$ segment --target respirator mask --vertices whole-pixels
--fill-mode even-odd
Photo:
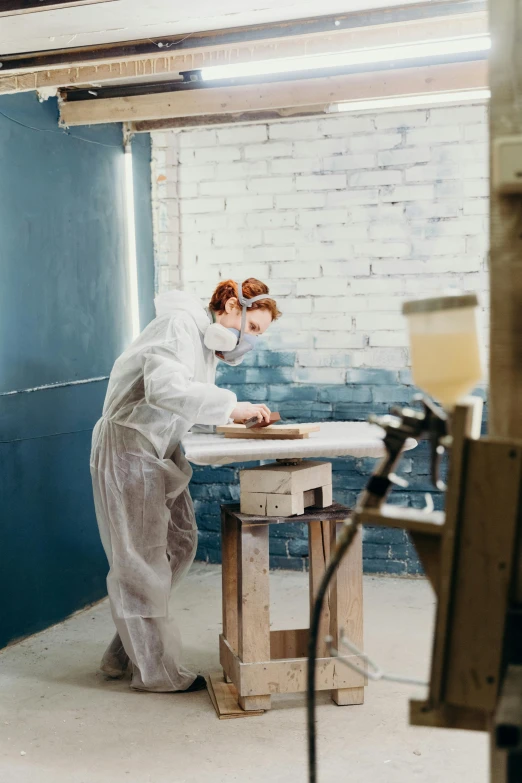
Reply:
[[[237,365],[242,362],[246,354],[257,347],[258,336],[246,334],[246,321],[247,311],[256,301],[274,298],[266,294],[259,295],[250,299],[245,298],[243,294],[242,285],[236,282],[238,293],[237,297],[242,310],[240,331],[231,327],[226,327],[218,323],[212,323],[205,332],[204,343],[206,347],[220,353],[223,360],[230,365]]]

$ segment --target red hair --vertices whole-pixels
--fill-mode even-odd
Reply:
[[[209,307],[212,311],[220,313],[224,312],[226,302],[231,298],[238,298],[238,287],[235,281],[231,280],[227,280],[219,283],[212,296]],[[245,298],[249,299],[259,295],[269,294],[269,288],[262,282],[254,278],[249,278],[242,283],[242,291]],[[278,319],[281,315],[276,303],[273,299],[263,299],[254,303],[249,309],[259,309],[268,310],[272,317],[272,321]]]

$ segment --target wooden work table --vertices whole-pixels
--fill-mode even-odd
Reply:
[[[210,676],[214,704],[219,717],[237,717],[247,714],[258,714],[270,708],[271,696],[278,693],[303,692],[306,688],[306,653],[308,629],[290,630],[274,630],[270,629],[269,552],[269,526],[297,521],[307,523],[309,532],[309,564],[310,600],[312,604],[342,521],[349,516],[351,510],[332,501],[331,496],[322,505],[295,515],[273,515],[268,508],[263,515],[241,513],[238,506],[222,506],[223,620],[223,633],[220,638],[220,659],[228,686],[217,673]],[[195,465],[224,465],[256,461],[298,461],[311,458],[354,457],[380,457],[384,456],[383,432],[379,427],[362,422],[329,422],[320,424],[320,430],[301,440],[229,439],[214,433],[189,433],[182,442],[187,459]],[[317,688],[331,691],[333,701],[339,705],[361,704],[364,699],[364,677],[329,657],[324,640],[330,634],[337,644],[343,627],[361,650],[363,645],[362,558],[362,536],[360,531],[331,586],[327,609],[322,620]],[[408,444],[409,450],[417,445],[413,439]],[[325,462],[323,467],[331,473],[331,465]],[[253,474],[264,468],[242,471]],[[306,462],[302,468],[319,464]],[[231,701],[236,703],[236,710],[230,708]]]

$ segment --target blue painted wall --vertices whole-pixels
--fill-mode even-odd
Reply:
[[[124,168],[121,127],[116,125],[74,128],[68,135],[57,127],[57,101],[38,102],[32,93],[0,98],[0,352],[0,594],[0,646],[56,622],[105,594],[106,560],[98,537],[89,474],[89,456],[92,427],[100,414],[106,387],[105,379],[76,385],[78,381],[108,376],[116,357],[128,343],[130,316],[126,294],[124,199]],[[134,173],[142,326],[153,314],[153,257],[150,194],[150,138],[141,136],[134,145]],[[31,392],[25,390],[51,384],[65,385]]]
[[[239,368],[220,366],[218,383],[237,392],[239,399],[265,402],[288,420],[313,421],[366,421],[370,411],[381,415],[389,412],[389,406],[410,404],[413,396],[418,390],[413,387],[409,372],[372,369],[348,369],[346,385],[305,385],[291,382],[296,358],[294,352],[258,351]],[[239,500],[239,466],[195,468],[191,486],[199,527],[198,559],[214,562],[221,562],[219,503]],[[366,526],[363,532],[363,563],[365,572],[403,575],[423,573],[408,534],[404,531]],[[402,459],[400,474],[409,482],[408,488],[391,492],[390,502],[422,509],[425,505],[425,492],[432,494],[436,509],[443,509],[443,497],[431,485],[429,451],[426,443],[422,443]],[[270,543],[271,567],[306,570],[308,563],[307,525],[296,522],[272,527]],[[376,463],[373,459],[342,458],[332,460],[334,499],[350,507],[354,506],[358,494],[365,484]],[[483,391],[477,390],[478,394],[484,397]]]

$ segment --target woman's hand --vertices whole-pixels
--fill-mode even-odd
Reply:
[[[257,416],[259,423],[265,422],[270,424],[270,410],[265,404],[253,404],[249,402],[239,402],[232,412],[231,417],[236,423],[244,423],[253,417]]]

